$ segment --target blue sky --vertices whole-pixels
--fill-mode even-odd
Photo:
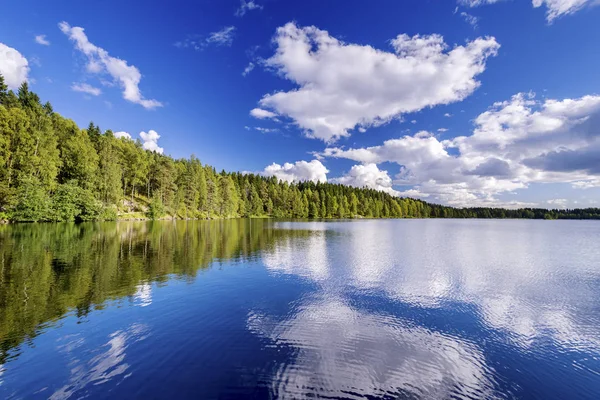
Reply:
[[[49,100],[57,111],[84,127],[92,120],[102,128],[143,139],[148,148],[178,157],[196,156],[219,169],[261,172],[289,180],[300,179],[325,180],[375,188],[396,194],[452,205],[575,207],[597,206],[600,201],[600,64],[600,9],[594,0],[466,0],[292,1],[278,0],[160,1],[46,2],[26,0],[4,4],[0,20],[0,71],[14,86],[26,78],[43,100]]]

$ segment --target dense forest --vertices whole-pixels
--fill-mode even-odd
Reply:
[[[114,220],[119,219],[273,217],[293,218],[473,218],[600,219],[600,208],[568,210],[527,209],[510,210],[491,208],[452,208],[408,198],[399,198],[376,190],[326,183],[300,182],[290,184],[271,177],[233,172],[219,172],[192,156],[188,159],[176,159],[143,149],[140,141],[115,137],[111,130],[103,131],[92,122],[86,129],[80,129],[75,122],[56,113],[49,102],[42,104],[38,95],[29,90],[25,81],[15,93],[8,89],[0,74],[0,220],[17,222]]]

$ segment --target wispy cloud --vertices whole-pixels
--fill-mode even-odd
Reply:
[[[260,119],[267,119],[276,118],[278,115],[276,113],[266,110],[259,108],[255,108],[250,111],[250,115],[255,118]]]
[[[534,8],[538,8],[544,6],[547,8],[546,13],[546,18],[548,23],[552,23],[556,19],[563,16],[571,15],[587,7],[591,7],[599,5],[600,1],[596,0],[532,0],[532,4]],[[491,4],[498,3],[505,0],[458,0],[457,3],[469,7],[476,7]]]
[[[244,0],[241,0],[240,7],[236,10],[235,15],[239,17],[243,16],[249,11],[259,9],[263,9],[263,6],[259,4],[252,0],[248,1]]]
[[[46,35],[36,35],[35,38],[35,42],[42,45],[49,46],[50,44],[50,42],[46,39]]]
[[[466,12],[461,12],[460,15],[464,20],[474,28],[478,28],[478,24],[479,18],[472,15]]]
[[[146,99],[142,96],[139,85],[142,76],[138,68],[132,65],[128,65],[127,61],[114,57],[110,56],[106,50],[95,45],[89,41],[82,27],[72,27],[66,22],[60,22],[59,29],[75,43],[75,48],[81,52],[87,57],[88,61],[86,68],[88,72],[95,74],[109,75],[120,85],[123,91],[123,98],[133,103],[138,104],[147,109],[152,109],[158,107],[162,107],[162,103],[153,99]]]
[[[255,67],[255,64],[252,62],[250,62],[247,66],[242,73],[243,76],[247,76]]]
[[[92,86],[86,83],[73,83],[71,87],[72,90],[78,92],[89,94],[94,96],[98,96],[102,93],[101,89]]]
[[[218,46],[231,46],[235,32],[236,28],[233,26],[228,26],[219,31],[212,32],[206,40],[206,42],[210,44],[210,43],[214,44]]]
[[[174,43],[175,47],[181,48],[183,49],[190,48],[200,52],[210,45],[221,46],[226,46],[228,47],[232,45],[236,28],[233,26],[229,26],[217,31],[213,32],[208,35],[208,37],[197,34],[188,35],[184,40]]]

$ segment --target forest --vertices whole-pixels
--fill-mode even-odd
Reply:
[[[103,131],[92,121],[86,129],[80,129],[75,122],[58,114],[49,102],[43,103],[24,81],[16,93],[8,88],[0,74],[0,222],[43,222],[142,219],[198,219],[256,217],[326,219],[335,218],[517,218],[540,219],[600,219],[600,208],[576,209],[545,209],[453,208],[409,198],[399,198],[377,190],[326,183],[300,182],[288,183],[273,177],[216,170],[192,155],[189,159],[177,159],[143,149],[140,141],[116,137],[111,130]]]

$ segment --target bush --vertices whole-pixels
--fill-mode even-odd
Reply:
[[[161,218],[164,214],[165,212],[165,208],[163,203],[160,197],[156,196],[154,197],[153,197],[149,205],[149,206],[148,210],[146,214],[149,219],[154,220]]]
[[[77,186],[68,183],[59,185],[52,196],[51,209],[51,214],[50,218],[54,221],[74,221],[79,216],[80,212],[78,205],[79,189]]]
[[[19,187],[16,192],[15,200],[15,204],[9,211],[10,220],[17,222],[34,222],[50,220],[49,216],[50,206],[50,200],[46,191],[37,178],[27,176],[22,178]]]
[[[116,221],[118,217],[117,209],[116,205],[107,205],[103,207],[101,211],[98,219],[105,221]]]
[[[52,197],[49,219],[56,221],[90,221],[99,219],[102,208],[102,204],[95,198],[91,192],[80,187],[74,182],[66,182],[68,183],[58,185]]]
[[[80,221],[91,221],[99,219],[103,208],[102,203],[95,198],[91,191],[80,188],[77,199],[77,204],[79,208],[79,214],[77,220]]]

